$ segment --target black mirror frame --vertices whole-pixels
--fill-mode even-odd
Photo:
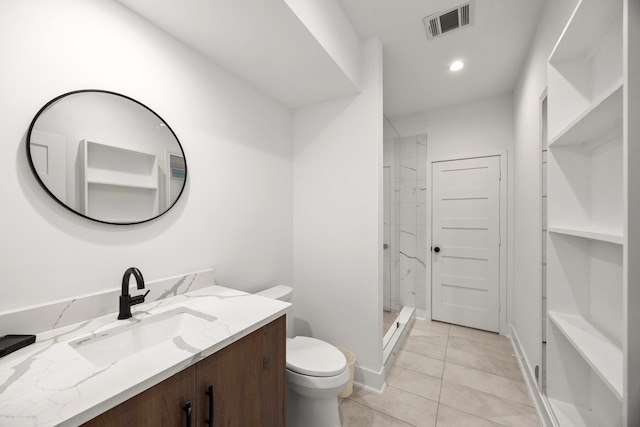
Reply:
[[[27,157],[30,169],[40,185],[44,189],[47,194],[62,206],[68,210],[79,216],[89,220],[105,224],[116,225],[131,225],[140,224],[155,220],[173,208],[180,199],[187,184],[188,174],[187,162],[183,147],[175,133],[166,121],[150,108],[144,104],[128,96],[116,92],[97,89],[83,89],[65,93],[56,97],[45,104],[37,113],[31,122],[27,134],[25,144]],[[182,153],[184,160],[185,176],[184,183],[175,201],[166,209],[157,215],[147,219],[140,221],[116,223],[93,218],[85,215],[75,210],[56,197],[41,179],[34,165],[31,153],[31,136],[34,126],[41,114],[47,110],[52,105],[64,97],[81,93],[100,93],[114,95],[124,98],[137,104],[150,112],[164,123],[175,139]]]

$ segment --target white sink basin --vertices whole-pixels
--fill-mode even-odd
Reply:
[[[175,339],[179,337],[184,338],[199,333],[211,322],[216,321],[215,317],[184,307],[179,307],[172,310],[148,316],[139,321],[120,326],[89,336],[82,337],[70,342],[69,345],[90,362],[97,366],[105,366],[152,347]]]

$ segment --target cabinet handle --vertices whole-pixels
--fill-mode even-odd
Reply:
[[[211,384],[207,389],[206,394],[208,397],[208,404],[209,402],[208,411],[209,411],[208,418],[206,422],[209,427],[213,427],[214,417],[214,407],[213,392],[213,388]]]
[[[192,402],[188,401],[184,404],[183,410],[186,414],[186,427],[191,427],[192,424],[191,419],[192,419],[191,415],[192,411],[191,403]]]

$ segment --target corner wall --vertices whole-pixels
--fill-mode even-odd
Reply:
[[[292,113],[202,57],[113,1],[47,0],[7,0],[0,2],[0,56],[3,62],[0,83],[0,143],[4,151],[0,159],[0,180],[3,200],[0,212],[0,233],[3,247],[0,268],[0,311],[117,288],[127,267],[138,266],[149,281],[214,267],[218,283],[250,292],[275,283],[292,283],[292,162],[291,145]],[[25,139],[30,120],[46,102],[63,93],[86,88],[106,89],[128,95],[154,109],[173,129],[182,143],[188,164],[187,188],[175,207],[166,214],[150,223],[130,226],[104,225],[81,218],[61,207],[39,187],[27,164]]]
[[[540,98],[547,86],[547,60],[555,44],[566,24],[575,5],[576,0],[555,0],[547,2],[541,18],[525,64],[519,78],[514,94],[515,128],[514,166],[515,198],[514,215],[515,223],[513,311],[513,328],[522,347],[525,359],[523,365],[528,369],[533,379],[535,366],[541,366],[542,326],[542,260],[542,243],[541,239],[542,221],[541,190]]]
[[[356,381],[375,388],[381,387],[382,349],[382,176],[383,124],[382,101],[382,45],[378,39],[371,39],[361,43],[361,94],[300,109],[294,112],[293,155],[293,234],[294,296],[293,322],[295,334],[312,336],[351,350],[356,356]]]
[[[317,41],[355,86],[359,88],[361,75],[359,55],[360,49],[360,40],[337,0],[284,0]]]

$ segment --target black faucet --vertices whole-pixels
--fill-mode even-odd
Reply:
[[[119,301],[119,311],[118,320],[127,319],[132,317],[131,310],[131,306],[139,304],[144,302],[145,298],[149,292],[149,290],[143,295],[130,296],[129,291],[129,280],[132,273],[136,279],[137,289],[145,289],[144,279],[139,269],[135,267],[130,267],[125,272],[122,281],[122,292]]]

